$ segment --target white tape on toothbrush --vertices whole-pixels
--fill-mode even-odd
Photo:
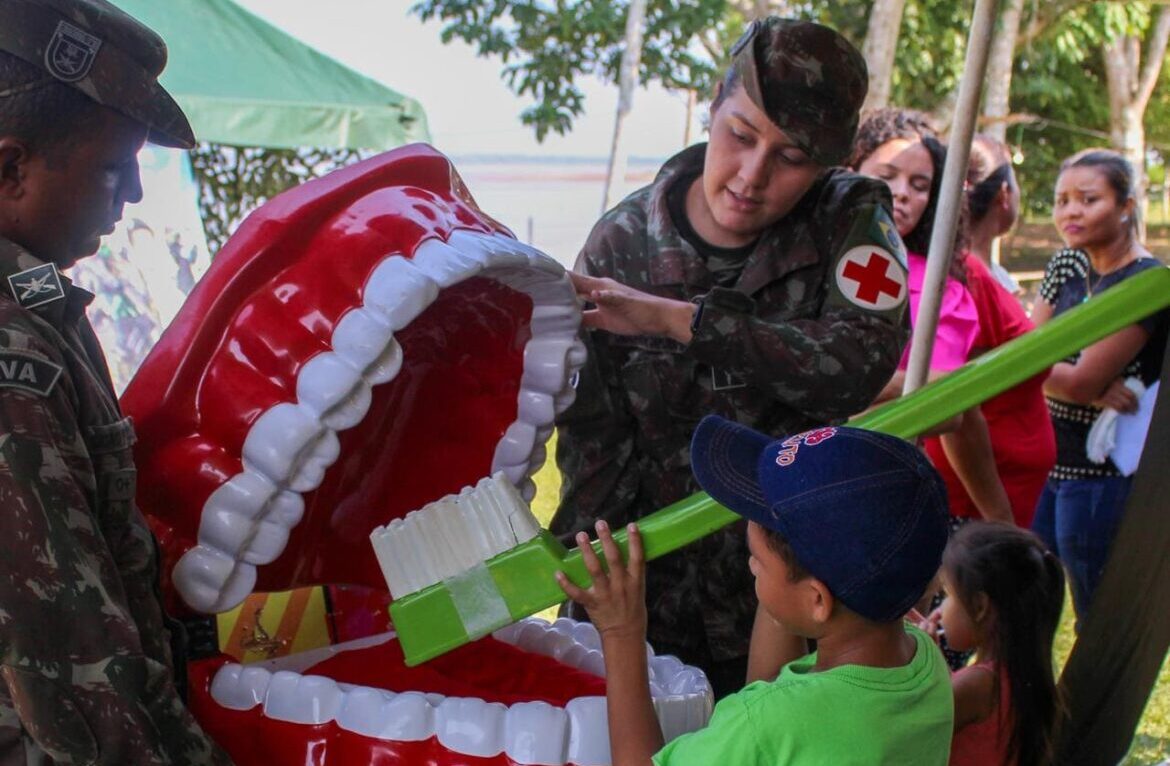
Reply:
[[[514,622],[505,601],[486,564],[481,562],[468,570],[443,580],[469,639],[477,639]]]

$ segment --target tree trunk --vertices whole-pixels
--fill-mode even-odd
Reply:
[[[632,107],[633,92],[637,82],[643,43],[643,29],[645,20],[646,0],[631,0],[628,11],[625,35],[625,45],[621,62],[619,80],[619,97],[604,194],[602,212],[609,210],[616,201],[618,189],[624,184],[628,162],[628,147],[622,140],[622,126]]]
[[[1148,36],[1144,64],[1142,60],[1142,39],[1132,35],[1118,37],[1109,41],[1103,48],[1110,108],[1110,134],[1113,147],[1133,163],[1138,209],[1144,213],[1147,196],[1146,188],[1144,114],[1160,73],[1170,35],[1170,7],[1162,6]]]
[[[1015,48],[1019,33],[1024,0],[1005,0],[993,41],[988,69],[984,106],[985,132],[1002,142],[1006,142],[1007,120],[1010,113],[1010,96]]]
[[[884,107],[889,105],[896,48],[899,35],[905,0],[875,0],[871,10],[867,31],[862,50],[869,72],[869,88],[862,111]]]
[[[690,146],[693,137],[692,134],[695,110],[697,106],[697,91],[691,88],[687,93],[687,101],[686,116],[682,148]]]

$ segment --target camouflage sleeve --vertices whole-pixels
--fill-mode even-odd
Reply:
[[[713,289],[704,300],[688,352],[702,362],[730,372],[816,420],[828,422],[853,415],[868,406],[894,372],[909,334],[907,303],[908,293],[905,251],[890,216],[888,191],[855,183],[852,193],[831,205],[832,210],[822,213],[824,234],[818,244],[828,262],[819,291],[824,298],[803,316],[760,315],[754,300],[733,290]]]
[[[588,354],[586,363],[578,375],[575,402],[557,420],[556,460],[562,479],[560,503],[548,528],[568,545],[577,531],[592,530],[593,522],[604,517],[615,528],[632,520],[629,508],[637,494],[638,477],[632,462],[636,426],[618,378],[620,348],[615,348],[606,333],[586,330],[583,335]],[[592,233],[577,261],[575,270],[594,276],[610,276],[607,266],[611,252],[603,229],[600,225]]]
[[[149,763],[228,763],[228,758],[208,740],[176,694],[168,665],[147,655],[115,558],[94,510],[96,480],[75,414],[76,392],[64,371],[49,390],[41,392],[0,385],[0,505],[5,531],[0,537],[0,680],[0,708],[5,690],[25,732],[54,762],[108,764]],[[24,351],[42,364],[65,367],[48,348],[41,356]],[[18,333],[8,328],[3,336],[10,349]]]

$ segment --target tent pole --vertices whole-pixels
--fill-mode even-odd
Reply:
[[[938,209],[931,238],[922,293],[912,334],[912,343],[903,393],[910,393],[926,383],[938,320],[942,294],[950,263],[963,196],[966,171],[998,6],[998,0],[976,0],[954,120],[950,132],[947,155],[940,190]]]

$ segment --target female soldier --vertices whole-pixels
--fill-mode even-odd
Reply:
[[[710,108],[710,143],[689,148],[667,161],[652,184],[630,196],[596,223],[579,257],[573,283],[592,308],[585,312],[590,358],[580,377],[576,403],[559,418],[558,463],[563,475],[562,501],[550,528],[566,538],[602,519],[619,526],[695,493],[688,450],[692,431],[702,416],[712,412],[779,436],[840,420],[866,407],[892,374],[906,337],[904,310],[907,291],[903,249],[891,218],[889,194],[883,184],[831,168],[849,153],[867,85],[866,65],[858,52],[835,31],[814,23],[771,17],[754,22],[732,50],[732,62]],[[658,649],[705,668],[719,696],[744,685],[748,642],[756,609],[743,528],[728,528],[650,566],[647,576],[650,640]]]

